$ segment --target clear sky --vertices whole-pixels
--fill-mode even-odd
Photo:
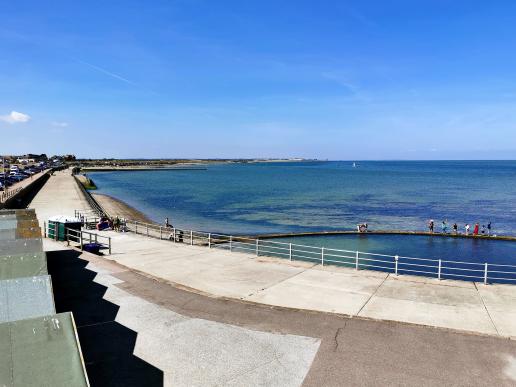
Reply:
[[[453,159],[516,158],[516,1],[439,0],[347,1],[258,0],[108,1],[17,1],[2,1],[0,35],[0,153],[74,153],[82,157],[298,157],[340,159]]]

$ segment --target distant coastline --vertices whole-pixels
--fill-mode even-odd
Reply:
[[[137,159],[125,160],[119,159],[77,160],[74,167],[78,168],[83,172],[97,172],[120,171],[141,171],[164,170],[206,170],[208,165],[213,164],[223,164],[238,163],[243,164],[266,163],[312,162],[316,162],[320,160],[297,158],[273,158],[269,159],[210,159],[172,160],[158,159],[154,160],[148,159]]]

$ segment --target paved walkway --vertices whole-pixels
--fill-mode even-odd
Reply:
[[[49,218],[56,215],[62,215],[73,216],[76,209],[90,209],[89,205],[73,178],[71,174],[70,170],[56,171],[49,179],[35,197],[31,203],[30,207],[35,208],[41,226],[43,226],[43,222],[48,221]]]

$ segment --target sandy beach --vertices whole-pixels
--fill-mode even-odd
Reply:
[[[108,215],[113,216],[117,216],[128,219],[135,220],[141,222],[150,223],[154,223],[151,219],[141,212],[122,201],[108,195],[93,193],[89,192],[92,196],[102,208],[106,211]]]

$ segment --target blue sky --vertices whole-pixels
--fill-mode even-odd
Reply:
[[[516,158],[516,1],[241,1],[208,1],[196,0],[139,2],[131,1],[22,1],[2,3],[0,34],[0,154],[32,152],[74,153],[82,157],[294,157],[341,159],[453,159]]]

